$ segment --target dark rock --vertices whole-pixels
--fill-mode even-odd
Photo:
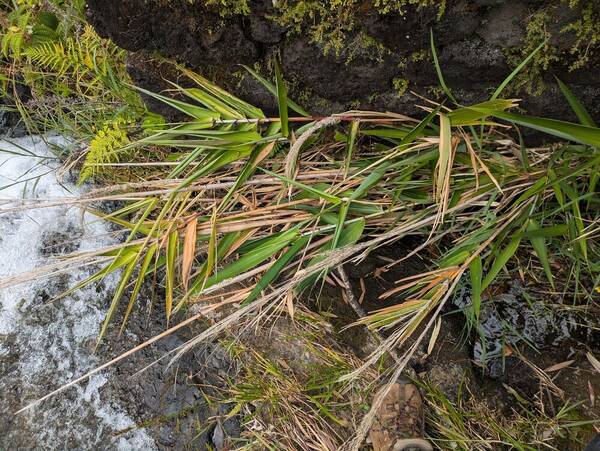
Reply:
[[[24,137],[28,132],[23,122],[20,114],[15,106],[15,100],[9,96],[0,98],[0,135],[5,135],[14,138]],[[18,82],[13,85],[15,90],[14,95],[19,98],[21,102],[25,102],[30,98],[31,94],[28,87],[24,84]]]
[[[109,36],[119,45],[131,51],[147,50],[158,51],[165,56],[174,58],[194,67],[216,64],[230,66],[237,64],[252,64],[258,58],[258,49],[256,44],[245,36],[241,19],[225,19],[218,14],[212,12],[203,7],[201,2],[190,2],[186,0],[177,0],[166,2],[150,2],[143,0],[127,0],[116,2],[109,0],[90,0],[88,4],[88,18],[101,36]]]
[[[582,312],[578,313],[552,305],[548,299],[536,299],[533,291],[515,282],[508,291],[482,304],[480,316],[480,323],[475,331],[472,350],[474,363],[483,370],[484,374],[493,378],[526,377],[522,369],[523,361],[512,355],[514,348],[526,353],[532,349],[536,354],[539,350],[559,348],[563,350],[575,349],[582,343],[594,350],[600,343],[600,335],[597,331],[597,321],[593,314]],[[459,295],[453,300],[456,306],[463,309],[469,302],[468,297]],[[523,382],[523,386],[529,385]]]
[[[283,47],[283,71],[292,74],[315,93],[321,97],[339,102],[350,101],[355,98],[357,93],[368,91],[372,93],[384,92],[391,87],[392,80],[397,73],[397,61],[387,56],[383,61],[374,64],[366,58],[360,58],[348,64],[331,54],[326,55],[305,36],[291,36],[285,43]]]
[[[478,33],[486,42],[501,47],[509,47],[518,45],[522,41],[525,31],[523,26],[529,13],[527,5],[522,2],[514,1],[515,2],[505,3],[498,8],[489,11],[485,17],[485,21],[486,26],[478,29]]]
[[[272,20],[268,18],[275,13],[272,0],[253,0],[249,6],[253,12],[248,18],[248,27],[250,36],[252,40],[258,43],[271,45],[281,42],[285,34],[286,30],[277,24]]]
[[[77,238],[81,237],[82,233],[83,232],[75,230],[75,228],[71,226],[67,226],[66,230],[62,231],[48,231],[42,234],[40,245],[40,253],[45,256],[49,256],[62,255],[74,252],[79,248],[80,242]]]
[[[506,57],[525,41],[527,24],[536,11],[546,10],[553,14],[549,29],[553,37],[550,42],[565,60],[552,63],[544,77],[548,89],[540,96],[527,95],[523,92],[510,94],[523,99],[523,108],[529,112],[559,119],[573,120],[573,115],[556,86],[553,75],[559,74],[590,110],[591,116],[600,116],[600,89],[591,88],[599,85],[600,55],[593,51],[585,68],[570,71],[571,48],[576,40],[575,32],[563,32],[565,26],[580,17],[581,10],[553,0],[479,0],[472,2],[461,0],[449,2],[443,15],[438,18],[438,8],[406,5],[404,12],[379,13],[367,3],[356,12],[355,25],[346,35],[344,49],[328,50],[304,29],[300,32],[282,28],[272,19],[277,13],[270,0],[251,0],[249,15],[222,15],[202,2],[127,0],[116,2],[108,0],[89,0],[88,19],[102,36],[110,37],[120,46],[133,52],[129,59],[129,72],[136,83],[153,91],[161,91],[169,87],[166,81],[180,78],[170,65],[157,63],[157,57],[172,58],[197,71],[270,114],[277,111],[273,96],[241,68],[240,64],[256,66],[265,73],[273,54],[280,53],[286,78],[290,81],[290,95],[315,114],[326,114],[352,108],[394,110],[407,114],[419,114],[414,104],[420,100],[409,94],[410,89],[431,98],[439,84],[430,56],[429,31],[433,29],[438,54],[447,83],[461,101],[486,99],[514,67],[514,59],[509,63]],[[172,119],[180,116],[147,98],[151,109]],[[395,81],[409,82],[406,93],[398,93],[394,88]]]
[[[468,89],[474,93],[485,92],[486,87],[500,84],[510,70],[506,63],[501,49],[475,36],[446,46],[439,53],[440,64],[444,69],[444,79],[452,86],[462,87],[465,80],[473,77],[473,73],[477,72],[477,77]]]

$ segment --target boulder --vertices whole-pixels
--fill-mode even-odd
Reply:
[[[164,79],[173,79],[178,74],[156,62],[164,57],[175,60],[215,81],[239,96],[271,113],[277,111],[275,99],[240,65],[249,65],[267,76],[271,76],[273,55],[280,56],[291,96],[313,114],[323,114],[355,108],[401,111],[406,114],[418,114],[416,93],[429,98],[442,98],[430,49],[430,29],[434,35],[440,62],[447,84],[464,103],[485,100],[537,43],[548,39],[547,44],[531,61],[507,95],[523,99],[523,107],[531,114],[575,121],[575,117],[557,88],[554,76],[559,76],[588,107],[593,117],[600,117],[600,34],[591,26],[600,16],[600,6],[597,1],[517,0],[513,1],[493,0],[434,2],[430,0],[366,1],[352,0],[314,2],[309,0],[241,0],[237,2],[206,0],[88,0],[87,18],[101,36],[109,37],[118,45],[130,51],[129,70],[135,82],[148,89],[159,91],[167,87]]]

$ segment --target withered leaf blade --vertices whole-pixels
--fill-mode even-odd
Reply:
[[[591,352],[587,352],[586,355],[587,358],[590,363],[596,371],[600,373],[600,362]]]
[[[545,369],[544,368],[544,372],[555,372],[565,368],[569,366],[575,362],[575,360],[574,359],[555,364]]]
[[[197,228],[198,220],[195,216],[186,226],[184,237],[182,268],[182,279],[186,292],[189,285],[189,281],[196,248]]]

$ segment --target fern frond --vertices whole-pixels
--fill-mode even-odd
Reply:
[[[97,175],[102,169],[102,164],[115,163],[120,160],[120,150],[130,142],[127,132],[128,121],[121,116],[116,119],[108,123],[99,131],[98,131],[88,147],[85,161],[79,177],[78,184],[82,184],[91,177]]]
[[[27,48],[24,53],[32,63],[44,69],[54,76],[61,78],[68,78],[75,81],[76,89],[84,94],[96,89],[100,84],[111,89],[117,90],[122,88],[116,85],[115,78],[110,76],[112,69],[113,62],[123,58],[123,51],[110,42],[99,37],[88,24],[81,35],[70,37],[62,41],[45,42],[38,45]]]

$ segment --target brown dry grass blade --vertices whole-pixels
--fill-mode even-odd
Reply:
[[[198,219],[196,217],[187,223],[184,235],[182,267],[182,279],[185,290],[188,288],[192,265],[194,261],[195,252],[196,248],[197,230]]]

